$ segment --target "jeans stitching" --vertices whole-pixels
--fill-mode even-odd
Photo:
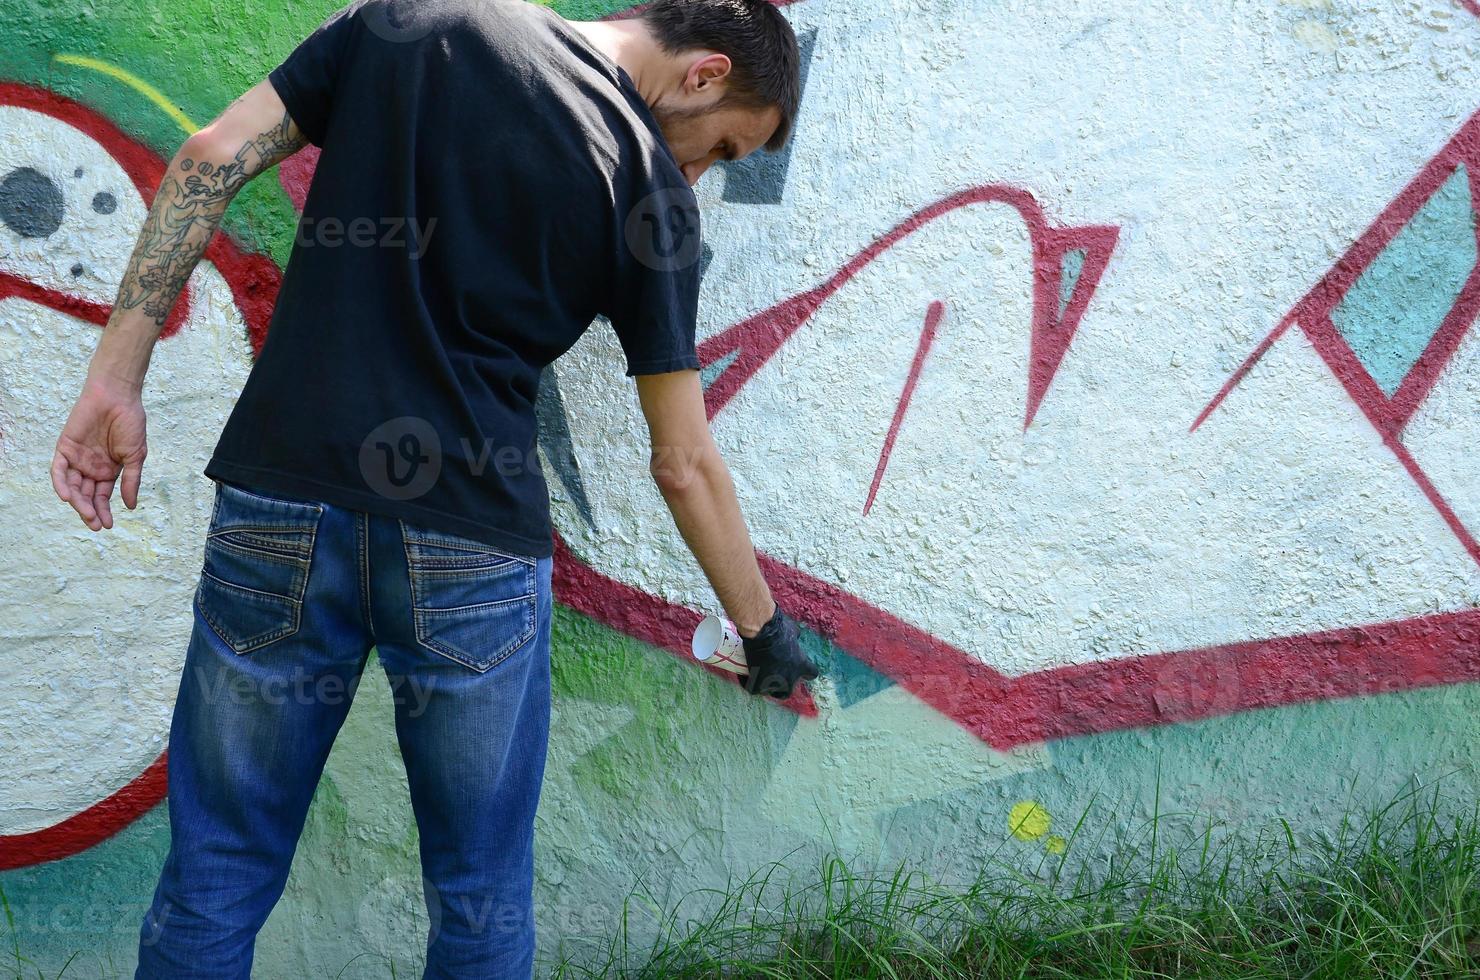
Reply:
[[[429,636],[418,596],[417,577],[413,562],[409,538],[416,534],[403,519],[397,518],[402,534],[403,550],[405,554],[415,640],[429,650],[481,674],[498,665],[526,646],[538,633],[537,625],[538,587],[536,564],[520,560],[526,567],[526,574],[535,590],[529,594],[502,602],[523,602],[526,606],[525,636],[508,650],[500,654],[496,659],[481,667],[456,648]]]
[[[419,544],[465,551],[474,554],[495,555],[533,567],[537,560],[528,556],[511,553],[480,542],[443,532],[420,530],[414,527],[408,527],[402,520],[403,543],[409,540]]]
[[[301,626],[302,600],[250,588],[228,582],[203,570],[203,576],[221,585],[289,603],[292,611],[292,618],[290,622],[277,630],[254,637],[252,642],[239,646],[227,638],[225,628],[212,613],[202,594],[198,588],[198,606],[202,616],[224,643],[237,654],[246,654],[268,644],[295,634]],[[306,592],[307,578],[306,572],[303,576],[303,589],[297,591]]]
[[[310,553],[296,549],[291,553],[247,545],[224,537],[213,535],[207,540],[209,544],[242,554],[247,557],[297,566],[300,566],[308,561]]]
[[[296,566],[297,573],[293,588],[296,598],[254,589],[224,580],[206,570],[203,555],[202,576],[196,591],[196,606],[207,623],[227,647],[239,655],[244,655],[268,644],[296,634],[301,629],[303,604],[311,575],[317,533],[323,516],[323,507],[304,503],[303,506],[314,509],[316,515],[310,525],[297,528],[300,533],[306,530],[309,536],[307,553],[297,558],[278,557]],[[293,610],[293,619],[291,625],[255,639],[253,643],[239,648],[226,638],[223,628],[211,614],[205,601],[203,588],[206,577],[228,587],[289,602]],[[232,547],[231,543],[216,537],[220,532],[231,528],[216,528],[223,486],[218,480],[218,490],[204,549],[207,553],[211,545]],[[255,499],[274,502],[273,498],[269,498],[234,487],[232,488]]]
[[[373,643],[375,635],[371,606],[369,560],[368,552],[369,548],[368,514],[360,512],[356,514],[356,531],[359,548],[359,560],[361,576],[360,586],[362,614]]]

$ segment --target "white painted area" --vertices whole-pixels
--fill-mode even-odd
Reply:
[[[43,174],[62,193],[65,217],[59,230],[46,237],[22,237],[0,222],[0,270],[25,277],[36,284],[100,304],[111,304],[147,210],[131,179],[103,146],[62,120],[29,109],[0,105],[0,180],[17,169],[29,168]],[[98,213],[92,203],[99,192],[111,195],[117,208],[110,214]],[[74,265],[82,265],[82,275],[72,275]]]
[[[1402,440],[1443,498],[1467,527],[1480,538],[1480,443],[1480,325],[1473,326],[1404,432]]]
[[[821,31],[784,205],[719,204],[720,180],[705,185],[705,237],[715,250],[702,301],[707,334],[816,284],[906,216],[966,186],[1000,182],[1030,190],[1056,225],[1118,224],[1122,238],[1033,428],[1022,432],[1030,323],[1028,234],[1013,210],[977,205],[935,221],[847,284],[714,421],[760,548],[926,630],[1009,674],[1141,653],[1283,635],[1480,606],[1480,571],[1299,332],[1291,331],[1197,434],[1187,428],[1225,379],[1480,106],[1480,33],[1431,10],[1367,2],[1333,9],[1238,2],[1080,5],[898,1],[869,6],[814,2],[790,8],[797,26]],[[609,331],[593,331],[557,366],[597,529],[557,500],[557,524],[576,552],[601,571],[669,600],[712,610],[716,604],[647,477],[645,430]],[[872,513],[863,503],[930,301],[948,306]],[[1477,454],[1446,446],[1447,482],[1477,485]]]
[[[46,307],[17,299],[0,302],[0,513],[0,660],[12,697],[0,720],[5,778],[0,780],[0,835],[20,834],[53,825],[126,786],[163,751],[191,624],[191,606],[214,487],[201,472],[251,363],[246,331],[228,286],[214,266],[203,262],[191,282],[195,297],[182,332],[158,346],[145,392],[150,445],[138,510],[130,512],[114,497],[115,528],[95,535],[54,495],[48,475],[52,453],[97,341],[98,327]],[[0,242],[0,268],[72,294],[111,304],[105,282],[116,284],[143,216],[142,203],[110,157],[88,137],[42,114],[0,108],[0,169],[34,158],[34,167],[53,166],[70,181],[74,160],[86,170],[79,201],[68,190],[67,225],[48,239]],[[106,221],[89,207],[95,186],[110,189],[120,206]],[[95,272],[74,283],[69,266],[79,260]]]

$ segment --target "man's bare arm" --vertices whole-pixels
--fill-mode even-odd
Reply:
[[[172,159],[144,223],[119,288],[117,300],[91,365],[129,384],[141,387],[153,347],[177,298],[198,263],[233,198],[247,181],[303,147],[306,141],[292,121],[272,86],[264,80],[238,98],[213,122],[188,138]]]
[[[209,125],[188,138],[171,160],[144,223],[120,285],[116,301],[90,363],[83,389],[58,441],[51,471],[54,490],[93,531],[112,526],[110,499],[115,482],[122,473],[121,497],[130,509],[135,508],[147,446],[141,392],[153,348],[180,293],[198,263],[235,194],[248,181],[302,147],[307,141],[266,79],[242,95]]]
[[[652,449],[650,470],[685,541],[699,563],[729,617],[744,637],[754,636],[774,612],[775,605],[758,563],[727,466],[710,435],[698,371],[682,371],[665,374],[636,376],[638,395],[648,424]]]

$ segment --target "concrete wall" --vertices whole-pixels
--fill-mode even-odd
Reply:
[[[707,262],[700,327],[710,410],[777,593],[804,621],[827,678],[784,707],[758,702],[684,656],[688,630],[713,600],[646,479],[643,428],[609,328],[599,325],[547,375],[539,411],[560,539],[554,728],[538,838],[541,944],[617,931],[621,899],[642,879],[659,902],[748,873],[792,846],[798,865],[835,846],[868,865],[915,859],[950,881],[967,878],[989,856],[1022,864],[1099,858],[1105,840],[1160,808],[1219,818],[1244,835],[1283,818],[1302,834],[1327,830],[1347,811],[1443,774],[1450,792],[1474,798],[1480,720],[1480,277],[1480,9],[1468,0],[1153,0],[1045,5],[1024,0],[802,0],[786,10],[807,47],[807,92],[794,146],[783,156],[718,169],[701,184]],[[93,536],[52,496],[45,469],[164,159],[338,4],[99,2],[80,7],[0,0],[0,482],[0,658],[11,699],[0,720],[0,873],[21,948],[46,969],[131,971],[136,930],[165,851],[164,752],[210,497],[201,469],[260,341],[312,161],[305,153],[246,188],[155,356],[147,393],[152,439],[142,507]],[[425,927],[413,825],[383,685],[365,684],[328,765],[285,896],[259,941],[259,976],[383,976],[412,969]],[[622,2],[557,3],[567,16],[608,15]]]

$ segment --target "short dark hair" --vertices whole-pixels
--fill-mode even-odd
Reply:
[[[672,54],[691,49],[706,49],[726,54],[733,64],[722,103],[760,109],[774,106],[780,113],[780,122],[765,147],[774,152],[784,146],[791,133],[801,96],[799,48],[793,29],[777,8],[766,0],[655,0],[638,12],[664,50]]]

